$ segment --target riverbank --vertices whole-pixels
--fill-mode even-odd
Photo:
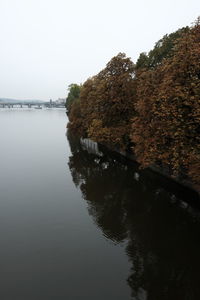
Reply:
[[[151,178],[151,173],[153,173],[158,175],[156,178],[157,182],[161,185],[170,187],[170,190],[174,193],[176,193],[182,197],[186,197],[191,196],[191,202],[198,205],[198,201],[200,205],[200,190],[187,181],[184,181],[179,178],[172,177],[167,171],[167,170],[162,169],[157,166],[148,166],[150,167],[144,169],[140,168],[140,164],[137,161],[135,156],[130,152],[120,150],[115,147],[110,148],[105,145],[95,142],[90,139],[86,138],[80,138],[83,148],[85,144],[88,152],[89,151],[96,153],[101,153],[99,149],[99,146],[102,150],[106,149],[109,150],[112,154],[114,156],[118,156],[119,159],[123,159],[122,158],[126,159],[129,163],[132,162],[138,165],[139,169],[142,173],[147,172]]]
[[[153,166],[149,166],[146,168],[154,172],[155,172],[163,177],[164,177],[186,188],[192,192],[198,194],[195,196],[199,197],[199,201],[200,199],[200,187],[198,186],[193,185],[190,181],[184,180],[180,178],[174,177],[176,176],[171,176],[168,170],[155,165],[151,165]],[[139,164],[137,161],[137,160],[133,153],[132,153],[125,151],[117,150],[119,149],[115,148],[112,150],[127,158],[128,159],[133,161]]]

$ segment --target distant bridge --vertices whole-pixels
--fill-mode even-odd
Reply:
[[[39,108],[45,107],[50,108],[65,108],[65,105],[63,104],[59,104],[55,102],[51,101],[49,102],[40,102],[42,103],[34,102],[26,102],[28,103],[20,102],[3,102],[1,103],[0,101],[0,108],[10,108],[19,107],[21,108],[26,107],[30,108],[34,107]]]

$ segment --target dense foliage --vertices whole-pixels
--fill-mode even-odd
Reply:
[[[200,184],[200,91],[200,26],[198,22],[196,25],[183,35],[176,45],[175,49],[175,53],[172,58],[165,59],[164,63],[153,70],[147,70],[138,75],[137,80],[137,102],[136,106],[137,116],[133,119],[132,130],[132,139],[135,144],[135,151],[137,158],[142,165],[146,166],[153,164],[168,168],[169,172],[177,176],[185,177],[187,173],[192,179]]]
[[[77,84],[70,84],[68,87],[68,95],[66,99],[66,103],[65,104],[67,111],[68,115],[70,112],[70,111],[72,104],[74,104],[77,100],[78,102],[80,94],[81,86]]]
[[[86,81],[81,88],[79,97],[70,102],[69,119],[69,126],[84,136],[88,136],[94,140],[105,144],[127,150],[131,147],[137,159],[143,167],[150,166],[158,166],[168,174],[183,180],[191,181],[200,187],[200,57],[200,24],[198,19],[194,26],[183,28],[169,35],[165,35],[148,54],[142,53],[135,66],[124,54],[120,53],[111,59],[104,70]]]
[[[82,86],[79,101],[75,101],[71,108],[72,111],[70,112],[69,117],[70,122],[69,126],[83,135],[86,135],[96,141],[122,148],[128,147],[130,140],[131,119],[134,115],[134,101],[135,97],[133,75],[134,77],[134,65],[129,58],[126,57],[125,54],[120,53],[115,57],[113,57],[106,67],[100,73],[93,77],[88,79]]]

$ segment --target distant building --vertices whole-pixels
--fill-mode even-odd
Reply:
[[[58,98],[55,102],[56,104],[60,104],[64,105],[66,101],[66,99],[64,98]]]

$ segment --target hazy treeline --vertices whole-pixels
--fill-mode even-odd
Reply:
[[[152,166],[158,166],[169,174],[183,180],[191,181],[200,188],[200,19],[191,27],[186,27],[164,37],[156,43],[154,48],[148,53],[141,53],[135,65],[125,54],[121,53],[111,59],[103,70],[96,75],[90,78],[82,85],[73,84],[69,86],[69,91],[66,104],[69,120],[68,127],[80,134],[103,144],[125,150],[132,150],[137,160],[143,167]]]

